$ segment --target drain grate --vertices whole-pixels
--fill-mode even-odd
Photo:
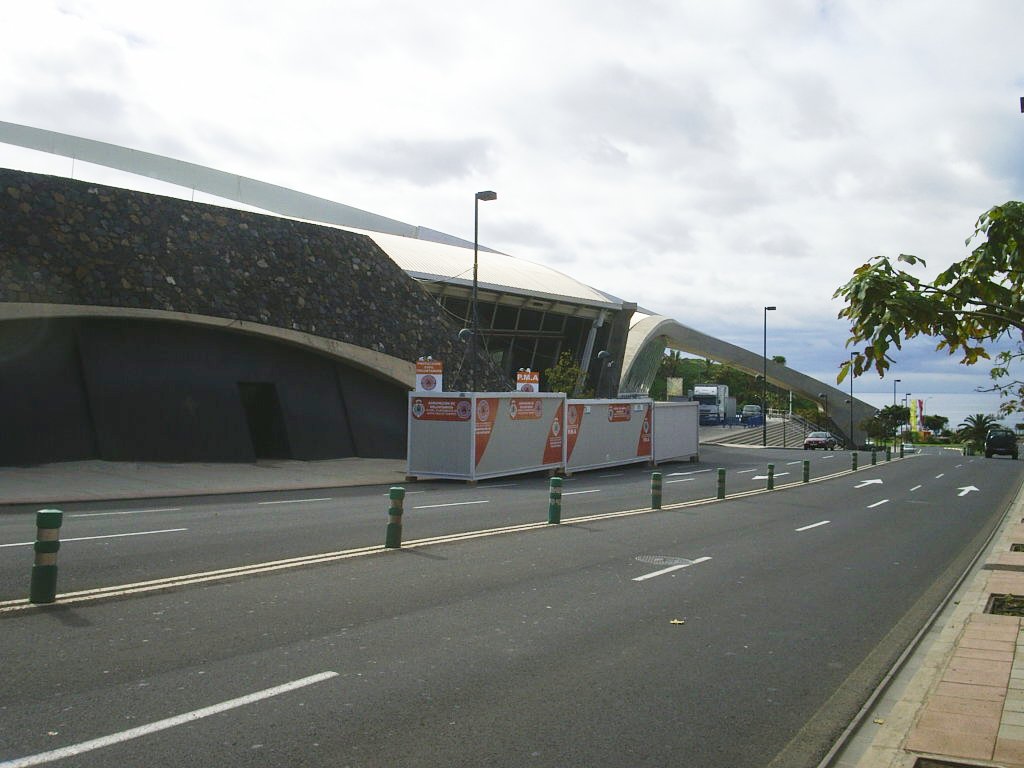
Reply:
[[[1010,552],[1024,552],[1024,544],[1018,543],[1013,543],[1010,548]]]
[[[640,562],[653,565],[663,565],[667,566],[678,565],[689,565],[694,562],[689,559],[678,557],[658,555],[638,555],[635,559]]]
[[[985,613],[1020,617],[1024,615],[1024,596],[1020,596],[1011,594],[992,594],[989,599]]]
[[[976,768],[976,765],[958,762],[951,762],[943,760],[937,760],[923,757],[917,759],[914,764],[913,768]]]

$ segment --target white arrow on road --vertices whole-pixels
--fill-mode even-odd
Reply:
[[[862,482],[855,486],[855,489],[863,488],[869,485],[876,484],[883,484],[883,479],[870,479]]]
[[[752,480],[768,480],[768,475],[761,476],[759,475],[752,476]],[[782,472],[780,473],[775,473],[774,476],[776,478],[791,474],[788,472]]]
[[[973,491],[977,491],[981,490],[972,485],[973,486],[968,486],[959,488],[960,492],[958,495],[960,497],[966,496],[968,494]]]

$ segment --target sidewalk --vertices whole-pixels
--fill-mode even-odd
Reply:
[[[841,759],[836,766],[862,768],[917,768],[921,766],[1001,766],[1005,768],[1024,768],[1024,619],[986,612],[993,595],[1024,595],[1024,552],[1011,552],[1012,544],[1024,544],[1024,492],[1015,499],[990,548],[937,623],[937,637],[923,643],[913,656],[918,668],[900,694],[884,699],[861,730],[875,735],[854,763]]]
[[[255,463],[187,463],[77,461],[26,467],[0,467],[0,505],[29,504],[45,505],[71,502],[184,496],[402,483],[408,466],[404,459],[372,459],[348,458],[322,461],[262,461]]]

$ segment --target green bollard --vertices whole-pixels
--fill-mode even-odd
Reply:
[[[662,501],[662,473],[658,472],[653,472],[651,475],[651,508],[656,510],[661,509]]]
[[[899,452],[899,456],[901,459],[905,457],[904,452],[904,447],[902,443],[900,446]]]
[[[60,547],[59,537],[63,513],[58,510],[39,510],[36,515],[37,535],[34,547],[35,557],[31,575],[29,603],[39,604],[54,603],[56,598],[57,572],[57,553]]]
[[[561,513],[562,478],[553,476],[550,480],[549,491],[549,497],[548,524],[560,524]]]
[[[767,490],[774,490],[774,472],[775,468],[774,464],[767,464],[768,469],[767,474]]]
[[[389,520],[386,531],[386,537],[385,548],[400,548],[402,537],[402,520],[405,489],[399,486],[390,487],[389,495],[390,501],[389,516]]]
[[[871,454],[871,465],[874,466],[877,464],[877,452],[873,447]]]
[[[726,495],[726,470],[723,468],[717,468],[717,499],[724,499]]]
[[[804,460],[803,463],[803,478],[802,476],[803,483],[809,483],[810,477],[810,460]]]
[[[892,460],[892,449],[890,446],[886,446],[885,458],[886,462],[888,462]]]
[[[856,451],[851,453],[852,465],[852,471],[856,471],[858,468],[858,455]]]

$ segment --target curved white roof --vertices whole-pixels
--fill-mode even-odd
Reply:
[[[621,306],[621,300],[597,290],[563,273],[543,265],[490,250],[478,249],[478,284],[482,289],[527,295],[594,306],[613,308]],[[417,279],[464,285],[472,285],[473,248],[371,231],[365,233],[405,271]]]

